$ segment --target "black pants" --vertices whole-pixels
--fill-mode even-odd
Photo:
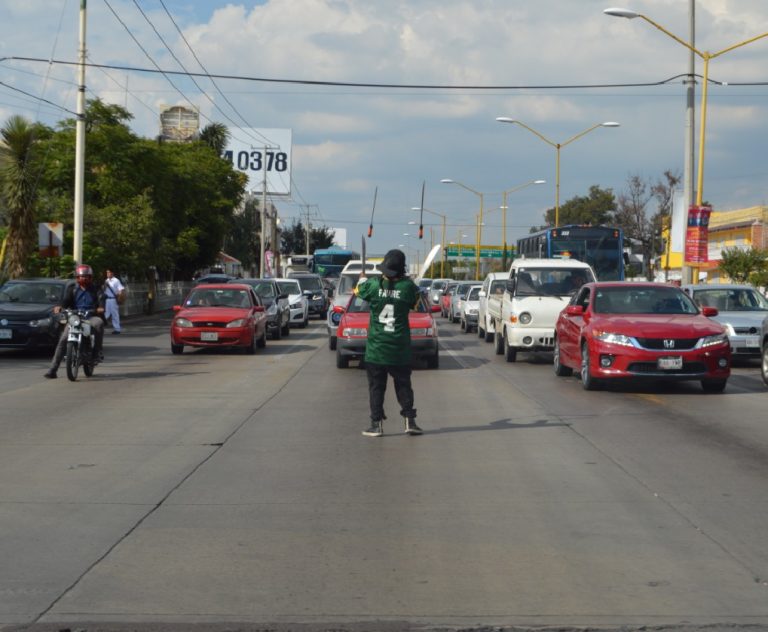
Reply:
[[[373,421],[380,421],[386,418],[383,407],[388,378],[389,374],[393,378],[396,396],[401,408],[401,416],[411,418],[416,418],[416,411],[414,407],[414,396],[411,381],[411,368],[407,365],[385,365],[373,364],[366,362],[366,366],[369,388],[370,416]]]

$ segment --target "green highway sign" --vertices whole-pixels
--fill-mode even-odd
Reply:
[[[446,251],[446,257],[461,257],[474,258],[476,255],[476,250],[474,245],[455,244],[447,246]],[[482,245],[480,248],[480,258],[503,258],[503,246],[492,246]],[[507,246],[507,257],[514,257],[514,247]]]

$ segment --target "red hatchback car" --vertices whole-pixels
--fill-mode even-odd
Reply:
[[[699,308],[685,293],[675,286],[648,282],[598,282],[584,285],[560,314],[555,329],[554,371],[559,376],[571,375],[574,369],[579,371],[583,386],[587,390],[597,389],[603,381],[620,378],[665,380],[698,380],[706,392],[723,392],[730,374],[731,353],[726,331],[723,326],[708,317],[717,315],[717,310],[710,307]]]
[[[174,314],[170,331],[172,353],[181,354],[185,345],[197,347],[240,347],[247,353],[255,353],[256,347],[263,348],[266,343],[267,316],[263,305],[251,286],[244,284],[226,283],[228,284],[202,284],[194,287],[184,301],[183,305],[173,306]]]
[[[362,360],[365,352],[370,318],[370,310],[368,302],[353,294],[345,307],[335,306],[334,312],[342,314],[337,330],[336,362],[337,368],[348,368],[350,360]],[[440,311],[440,305],[432,304],[423,292],[416,307],[409,312],[412,358],[425,360],[427,368],[439,368],[438,330],[432,313]]]

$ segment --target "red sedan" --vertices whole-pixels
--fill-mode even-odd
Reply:
[[[572,375],[573,370],[579,371],[583,386],[587,390],[597,389],[603,381],[620,378],[633,378],[663,380],[699,380],[706,392],[723,392],[730,374],[731,358],[730,347],[725,328],[708,317],[717,315],[717,310],[710,307],[699,308],[685,293],[675,286],[654,283],[614,282],[599,282],[584,285],[560,314],[555,327],[554,369],[558,376]]]
[[[342,314],[337,330],[336,362],[337,368],[348,368],[350,360],[362,360],[365,352],[370,318],[370,309],[367,301],[353,295],[345,307],[337,306],[333,308],[334,312]],[[428,368],[439,368],[438,334],[437,326],[432,313],[441,310],[439,305],[430,303],[426,294],[422,294],[416,308],[409,313],[409,323],[411,342],[412,357],[424,359]]]
[[[263,348],[266,343],[267,315],[260,299],[251,286],[244,284],[226,283],[228,284],[206,284],[195,286],[182,304],[173,307],[175,314],[172,321],[170,332],[172,353],[181,354],[185,345],[196,347],[240,347],[247,353],[255,353],[256,347]]]

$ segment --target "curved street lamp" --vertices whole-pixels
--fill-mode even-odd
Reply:
[[[441,179],[441,183],[448,184],[454,184],[467,190],[479,197],[480,202],[479,215],[479,219],[476,223],[476,251],[475,255],[476,271],[476,275],[480,277],[480,249],[482,238],[483,209],[484,205],[484,197],[483,193],[479,192],[456,180],[445,178],[447,179]]]
[[[559,226],[560,170],[560,149],[564,147],[594,130],[601,127],[607,127],[611,128],[620,126],[618,122],[609,121],[596,124],[592,126],[561,143],[554,142],[535,129],[520,121],[509,117],[496,117],[496,121],[504,123],[510,123],[517,124],[531,132],[548,144],[556,149],[556,184],[555,207],[555,227]]]
[[[703,199],[703,180],[707,98],[709,61],[728,52],[768,36],[767,32],[733,45],[714,53],[699,50],[691,43],[685,41],[643,14],[631,10],[620,8],[608,8],[603,11],[606,15],[628,19],[641,18],[697,55],[703,60],[703,67],[700,124],[699,141],[699,149],[696,194],[696,206],[701,207]]]

